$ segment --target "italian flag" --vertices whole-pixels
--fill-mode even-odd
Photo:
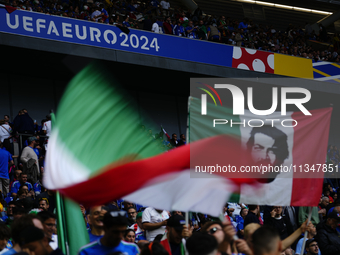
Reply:
[[[311,115],[305,115],[301,112],[288,112],[284,116],[279,112],[264,116],[255,115],[246,110],[244,115],[233,115],[232,109],[208,103],[206,116],[201,114],[201,100],[191,97],[189,101],[190,126],[189,131],[190,142],[205,139],[223,134],[227,134],[236,138],[244,149],[244,153],[253,162],[251,166],[255,167],[274,165],[279,166],[287,172],[281,171],[272,175],[246,173],[225,173],[231,178],[250,175],[264,180],[258,179],[257,185],[241,184],[230,200],[248,204],[294,206],[317,206],[322,193],[323,173],[325,165],[329,131],[332,108],[310,110]],[[196,157],[191,157],[192,165],[199,161]],[[219,119],[218,124],[213,125],[214,120]]]
[[[132,202],[167,210],[198,211],[218,216],[225,203],[241,183],[250,183],[255,181],[251,178],[240,178],[231,180],[222,175],[216,175],[216,178],[190,178],[190,150],[195,147],[195,156],[200,157],[206,156],[205,148],[212,148],[211,152],[217,156],[222,144],[231,144],[223,149],[228,151],[231,161],[238,166],[242,163],[238,156],[242,150],[238,140],[228,135],[203,139],[192,144],[162,153],[158,143],[148,137],[141,129],[140,117],[133,101],[130,96],[122,91],[112,77],[107,77],[100,66],[90,65],[79,73],[70,83],[61,100],[56,113],[56,118],[49,141],[46,162],[46,173],[43,181],[46,188],[55,190],[77,202],[87,206],[100,205],[123,197]],[[142,123],[149,128],[150,123]],[[205,176],[211,177],[210,173]]]
[[[48,146],[44,184],[46,188],[58,191],[62,194],[86,206],[105,204],[115,199],[122,198],[132,202],[165,210],[197,211],[215,216],[219,215],[225,203],[235,194],[239,194],[239,200],[248,203],[295,205],[316,205],[314,194],[321,194],[321,180],[316,179],[302,180],[291,176],[278,182],[278,177],[272,182],[279,186],[279,190],[275,190],[271,184],[272,193],[268,195],[261,192],[265,184],[258,182],[257,176],[246,174],[236,176],[221,172],[201,172],[197,177],[193,163],[213,165],[214,164],[224,165],[229,164],[238,168],[252,164],[251,157],[246,154],[243,142],[248,132],[239,128],[220,128],[222,132],[217,132],[210,127],[208,121],[197,118],[200,113],[200,100],[189,98],[190,128],[189,132],[191,143],[164,153],[160,151],[158,143],[148,137],[140,128],[140,117],[130,96],[122,91],[112,77],[107,77],[100,66],[90,65],[79,73],[70,83],[59,105]],[[323,163],[325,159],[331,109],[312,111],[312,117],[297,113],[290,115],[299,120],[298,129],[292,128],[289,134],[289,155],[284,164],[293,159],[294,164],[311,163]],[[213,108],[224,112],[228,108]],[[152,125],[148,123],[143,123],[147,128]],[[303,191],[308,192],[309,197],[304,195]],[[209,117],[213,113],[209,107]],[[296,186],[303,183],[302,187]]]

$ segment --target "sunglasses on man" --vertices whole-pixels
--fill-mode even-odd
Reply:
[[[222,231],[222,229],[215,227],[211,229],[207,232],[212,235],[218,231],[220,231],[218,230]]]

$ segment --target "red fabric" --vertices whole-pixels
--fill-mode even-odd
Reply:
[[[129,18],[136,20],[137,18],[133,12],[130,12],[129,14]]]
[[[18,180],[14,178],[12,182],[11,182],[9,187],[11,190],[12,184],[16,181]]]
[[[165,134],[169,142],[171,141],[171,137],[166,133]]]
[[[267,52],[256,50],[241,48],[240,47],[241,52],[241,56],[236,56],[240,58],[235,58],[235,54],[234,54],[232,62],[232,67],[235,68],[241,68],[238,66],[243,64],[243,65],[247,66],[249,70],[254,71],[256,71],[268,73],[274,73],[274,69],[269,65],[268,60],[273,61],[274,58],[267,58],[271,55],[275,56],[273,55],[275,54],[271,52]],[[255,54],[251,54],[247,52],[250,51],[255,51]],[[239,49],[234,48],[234,52]],[[271,64],[274,65],[274,63]]]
[[[260,215],[259,217],[260,225],[263,225],[264,224],[262,219]]]
[[[99,170],[99,174],[86,181],[61,190],[61,193],[86,206],[105,204],[112,200],[120,198],[137,190],[155,178],[169,173],[173,173],[189,169],[192,163],[190,159],[195,158],[195,165],[212,165],[217,164],[222,165],[226,165],[230,164],[239,168],[242,165],[246,165],[245,157],[239,157],[245,153],[241,145],[240,140],[227,135],[221,135],[201,140],[187,145],[181,146],[168,152],[150,158],[129,163],[118,166],[116,161],[113,165],[109,165],[103,169]],[[232,179],[236,184],[247,183],[253,183],[255,180],[247,172],[243,178]],[[229,179],[232,177],[227,173],[218,173],[216,174]]]
[[[171,26],[168,22],[164,22],[163,25],[165,34],[173,34],[172,27]]]
[[[328,196],[330,203],[333,203],[334,201],[332,197],[330,196]]]
[[[10,13],[10,14],[16,10],[18,9],[15,7],[5,5],[7,6],[5,7],[8,13]]]
[[[167,239],[166,237],[165,239],[160,241],[160,243],[165,249],[169,254],[170,255],[172,255],[171,250],[171,248]]]
[[[316,164],[324,164],[326,157],[332,108],[326,108],[322,109],[312,110],[310,112],[312,116],[305,115],[301,112],[297,112],[292,115],[292,119],[296,120],[299,124],[294,129],[293,165],[296,165],[297,170],[294,174],[294,178],[292,191],[291,206],[318,206],[321,193],[322,195],[323,177],[324,175],[322,171],[318,172],[314,171],[315,172],[310,171],[309,173],[304,172],[300,173],[298,166],[307,164],[310,166],[315,165],[315,168],[317,168]],[[302,158],[306,158],[306,154],[309,157],[304,161],[299,160]]]

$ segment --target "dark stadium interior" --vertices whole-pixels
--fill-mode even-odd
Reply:
[[[224,68],[213,66],[199,66],[199,64],[182,61],[175,61],[166,65],[162,65],[162,58],[157,58],[154,65],[144,56],[133,55],[125,60],[115,61],[107,56],[109,51],[92,47],[79,46],[19,36],[15,37],[2,34],[0,41],[3,59],[0,70],[2,93],[9,96],[0,102],[3,114],[8,113],[14,118],[18,110],[24,107],[30,108],[31,113],[39,120],[44,117],[46,109],[55,109],[66,85],[79,70],[94,59],[99,59],[109,71],[131,94],[142,108],[151,113],[151,117],[158,122],[167,123],[171,132],[184,132],[186,124],[187,98],[190,92],[189,88],[190,78],[195,77],[254,77],[271,77],[267,74],[251,72],[229,68]],[[255,9],[260,7],[265,13],[264,20],[255,16],[251,18],[256,22],[267,24],[284,30],[290,22],[302,26],[307,22],[314,23],[325,16],[310,13],[293,11],[257,5],[253,5]],[[241,2],[221,0],[208,1],[198,0],[197,4],[206,14],[224,15],[241,20],[247,13],[247,4]],[[337,98],[339,92],[334,90],[334,85],[320,82],[320,90],[312,93],[312,100],[307,104],[307,108],[327,107],[331,102],[334,106],[333,116],[338,116],[340,108]],[[335,1],[276,1],[271,2],[334,12],[339,9],[340,5]],[[271,99],[271,90],[260,88],[255,90],[255,95],[260,94],[262,98]],[[332,126],[330,138],[334,140],[332,130],[336,130],[340,125],[338,118],[332,118]],[[255,106],[264,109],[271,105],[262,103],[266,100],[255,101]],[[182,2],[178,0],[171,1],[172,6],[183,6]],[[70,47],[77,48],[77,52],[72,51],[66,53]],[[40,102],[40,106],[34,106],[32,101]],[[167,112],[173,117],[166,118],[164,113]],[[334,30],[332,25],[329,30]],[[93,56],[88,58],[83,56]]]

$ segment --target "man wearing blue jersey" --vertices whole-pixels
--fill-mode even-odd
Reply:
[[[27,182],[27,174],[21,173],[19,177],[19,180],[14,182],[12,185],[11,190],[12,196],[14,197],[16,196],[19,189],[22,184],[26,184],[28,187],[29,192],[31,192],[33,189],[33,187],[31,183]]]
[[[78,255],[112,254],[118,252],[128,255],[139,255],[139,249],[137,245],[132,243],[128,243],[122,240],[128,224],[125,211],[108,211],[104,216],[103,221],[105,234],[102,238],[89,244],[82,247],[79,251]]]
[[[88,222],[90,226],[90,228],[88,231],[90,243],[91,242],[101,239],[104,235],[103,222],[103,217],[108,210],[106,207],[102,206],[95,206],[90,208],[90,213],[88,217]]]

